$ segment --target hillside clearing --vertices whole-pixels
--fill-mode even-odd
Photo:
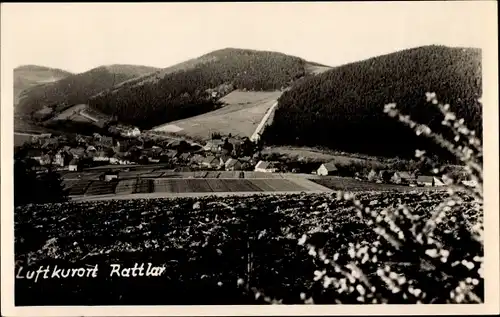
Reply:
[[[365,156],[359,155],[361,156],[346,154],[341,154],[331,153],[307,147],[278,146],[279,147],[267,147],[262,152],[263,155],[280,155],[280,156],[292,159],[302,158],[305,160],[320,162],[327,162],[332,161],[336,164],[341,165],[346,165],[354,163],[369,163],[375,168],[379,168],[384,166],[382,159],[374,157]]]
[[[210,138],[212,132],[217,132],[227,135],[228,134],[250,137],[253,133],[268,109],[274,104],[281,94],[281,91],[265,92],[253,92],[236,90],[219,100],[225,105],[220,109],[190,118],[176,121],[153,128],[152,130],[189,136],[189,137],[205,139]]]

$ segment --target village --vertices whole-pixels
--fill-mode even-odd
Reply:
[[[194,172],[224,171],[233,173],[231,178],[245,178],[245,173],[254,173],[251,178],[272,178],[276,175],[295,175],[308,179],[313,178],[348,177],[360,182],[378,184],[389,184],[412,187],[438,187],[445,186],[445,181],[433,175],[420,175],[412,171],[378,170],[361,171],[347,175],[333,161],[303,163],[292,160],[283,161],[269,155],[262,155],[262,146],[258,140],[251,141],[248,137],[222,136],[215,132],[205,144],[183,140],[156,136],[146,131],[141,133],[137,128],[122,129],[111,136],[101,135],[95,132],[91,137],[77,134],[53,136],[48,134],[33,139],[16,150],[17,155],[29,159],[38,173],[44,173],[50,168],[63,176],[65,186],[75,185],[75,180],[89,179],[88,175],[103,182],[117,182],[121,179],[126,179],[133,175],[138,177],[140,173],[133,171],[149,168],[149,173],[145,172],[143,176],[162,178],[174,177],[165,173],[158,173],[158,171],[184,173],[182,177],[194,177]],[[214,174],[216,179],[228,177]]]

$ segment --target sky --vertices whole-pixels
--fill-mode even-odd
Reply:
[[[249,3],[128,3],[99,4],[73,3],[54,4],[50,3],[32,4],[14,3],[2,5],[2,43],[13,66],[32,64],[58,68],[74,72],[83,72],[102,65],[117,64],[134,64],[159,67],[167,67],[221,48],[231,47],[277,51],[332,66],[340,65],[407,48],[434,44],[464,47],[482,47],[486,41],[492,40],[484,30],[492,27],[484,17],[486,13],[491,13],[493,1],[471,1],[417,2],[383,2]]]

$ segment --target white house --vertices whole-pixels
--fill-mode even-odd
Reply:
[[[322,175],[323,176],[335,174],[336,171],[337,173],[337,168],[333,162],[323,163],[318,169],[317,172],[318,175]]]
[[[76,159],[72,159],[74,160],[71,160],[68,166],[68,170],[71,171],[77,171],[78,169],[78,161]]]
[[[258,172],[268,172],[272,173],[278,171],[276,170],[278,169],[273,166],[272,162],[262,161],[263,160],[259,161],[255,167],[255,171]]]

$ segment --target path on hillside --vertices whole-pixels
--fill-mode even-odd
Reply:
[[[257,140],[260,136],[268,121],[270,117],[274,112],[274,111],[278,104],[278,101],[276,101],[267,111],[261,121],[257,127],[255,131],[250,138],[251,141],[253,142]]]

